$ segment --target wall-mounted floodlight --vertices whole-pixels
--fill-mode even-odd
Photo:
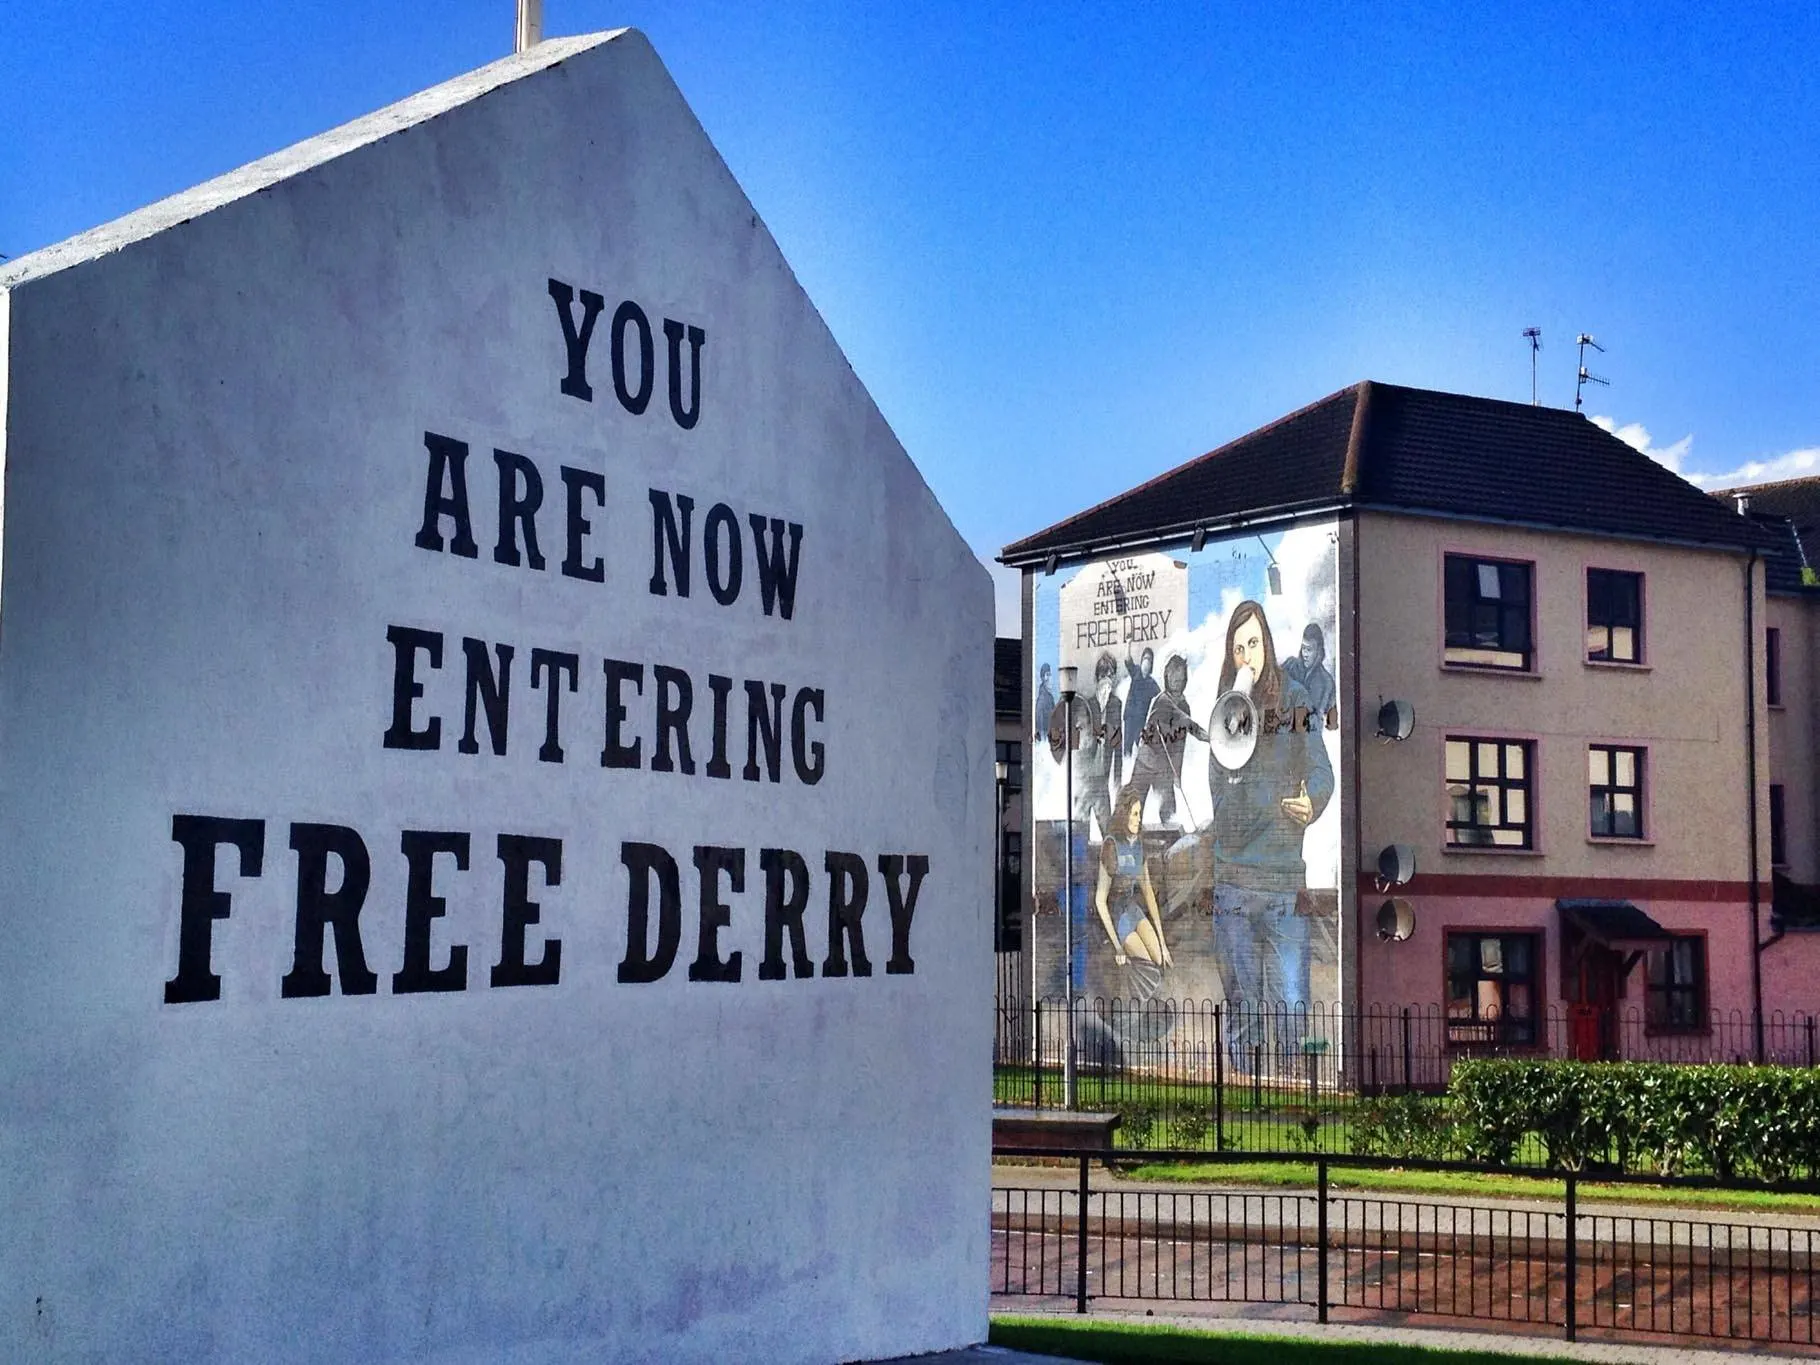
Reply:
[[[1052,576],[1058,571],[1060,561],[1059,553],[1053,552],[1048,556],[1044,571],[1046,576]]]
[[[1377,719],[1377,735],[1387,741],[1399,741],[1407,739],[1413,730],[1414,720],[1413,706],[1407,701],[1393,699],[1381,703]]]
[[[1281,571],[1268,544],[1261,535],[1257,535],[1260,545],[1265,551],[1268,561],[1266,573],[1269,595],[1282,595],[1283,590],[1282,583]]]
[[[1204,549],[1206,541],[1206,530],[1204,526],[1197,526],[1193,534],[1191,545],[1191,550],[1196,553],[1200,553]]]

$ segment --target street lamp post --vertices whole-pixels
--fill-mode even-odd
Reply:
[[[1059,689],[1065,717],[1064,735],[1065,755],[1065,868],[1063,914],[1065,986],[1064,1109],[1075,1110],[1077,1099],[1077,1067],[1075,1034],[1074,953],[1074,891],[1072,758],[1076,740],[1073,712],[1079,670],[1073,665],[1062,665],[1058,671]]]

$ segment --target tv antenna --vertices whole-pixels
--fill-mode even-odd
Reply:
[[[1590,373],[1584,365],[1586,347],[1590,346],[1596,351],[1604,354],[1605,348],[1598,343],[1591,334],[1581,333],[1577,336],[1579,359],[1576,382],[1575,411],[1580,412],[1582,405],[1582,387],[1589,382],[1608,387],[1610,380]]]
[[[1539,327],[1529,327],[1522,330],[1522,336],[1530,343],[1532,367],[1532,406],[1537,404],[1537,354],[1541,347],[1541,331]]]

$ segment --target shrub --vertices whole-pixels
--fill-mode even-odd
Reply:
[[[1441,1160],[1453,1157],[1458,1149],[1458,1138],[1448,1099],[1441,1097],[1402,1095],[1376,1098],[1363,1104],[1353,1117],[1351,1126],[1353,1152],[1361,1155]]]
[[[1134,1104],[1120,1107],[1120,1123],[1116,1134],[1121,1145],[1136,1149],[1148,1148],[1159,1124],[1160,1115],[1154,1104]]]
[[[1671,1175],[1697,1169],[1725,1178],[1754,1178],[1775,1181],[1820,1175],[1820,1071],[1800,1068],[1486,1059],[1461,1062],[1455,1067],[1449,1093],[1462,1147],[1470,1159],[1509,1164],[1529,1133],[1539,1138],[1551,1168],[1579,1171],[1602,1161]]]
[[[1211,1125],[1207,1115],[1198,1109],[1185,1107],[1177,1111],[1170,1125],[1171,1143],[1173,1147],[1198,1149],[1206,1146],[1208,1133]]]

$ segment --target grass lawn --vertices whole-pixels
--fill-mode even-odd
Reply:
[[[1519,1176],[1392,1169],[1330,1169],[1330,1188],[1440,1195],[1561,1199],[1564,1187],[1559,1179],[1535,1179]],[[1820,1196],[1752,1191],[1724,1191],[1697,1188],[1582,1182],[1578,1190],[1580,1200],[1761,1212],[1820,1213]],[[1137,1164],[1122,1167],[1122,1174],[1140,1180],[1312,1188],[1317,1175],[1311,1163],[1279,1162]]]
[[[1472,1365],[1486,1361],[1486,1354],[1373,1343],[1334,1343],[1279,1336],[1198,1332],[1174,1327],[1110,1323],[1089,1319],[1077,1322],[1045,1318],[993,1317],[988,1338],[993,1345],[1109,1365],[1297,1365],[1300,1361],[1329,1365]],[[1565,1357],[1524,1357],[1541,1365],[1564,1365]]]

